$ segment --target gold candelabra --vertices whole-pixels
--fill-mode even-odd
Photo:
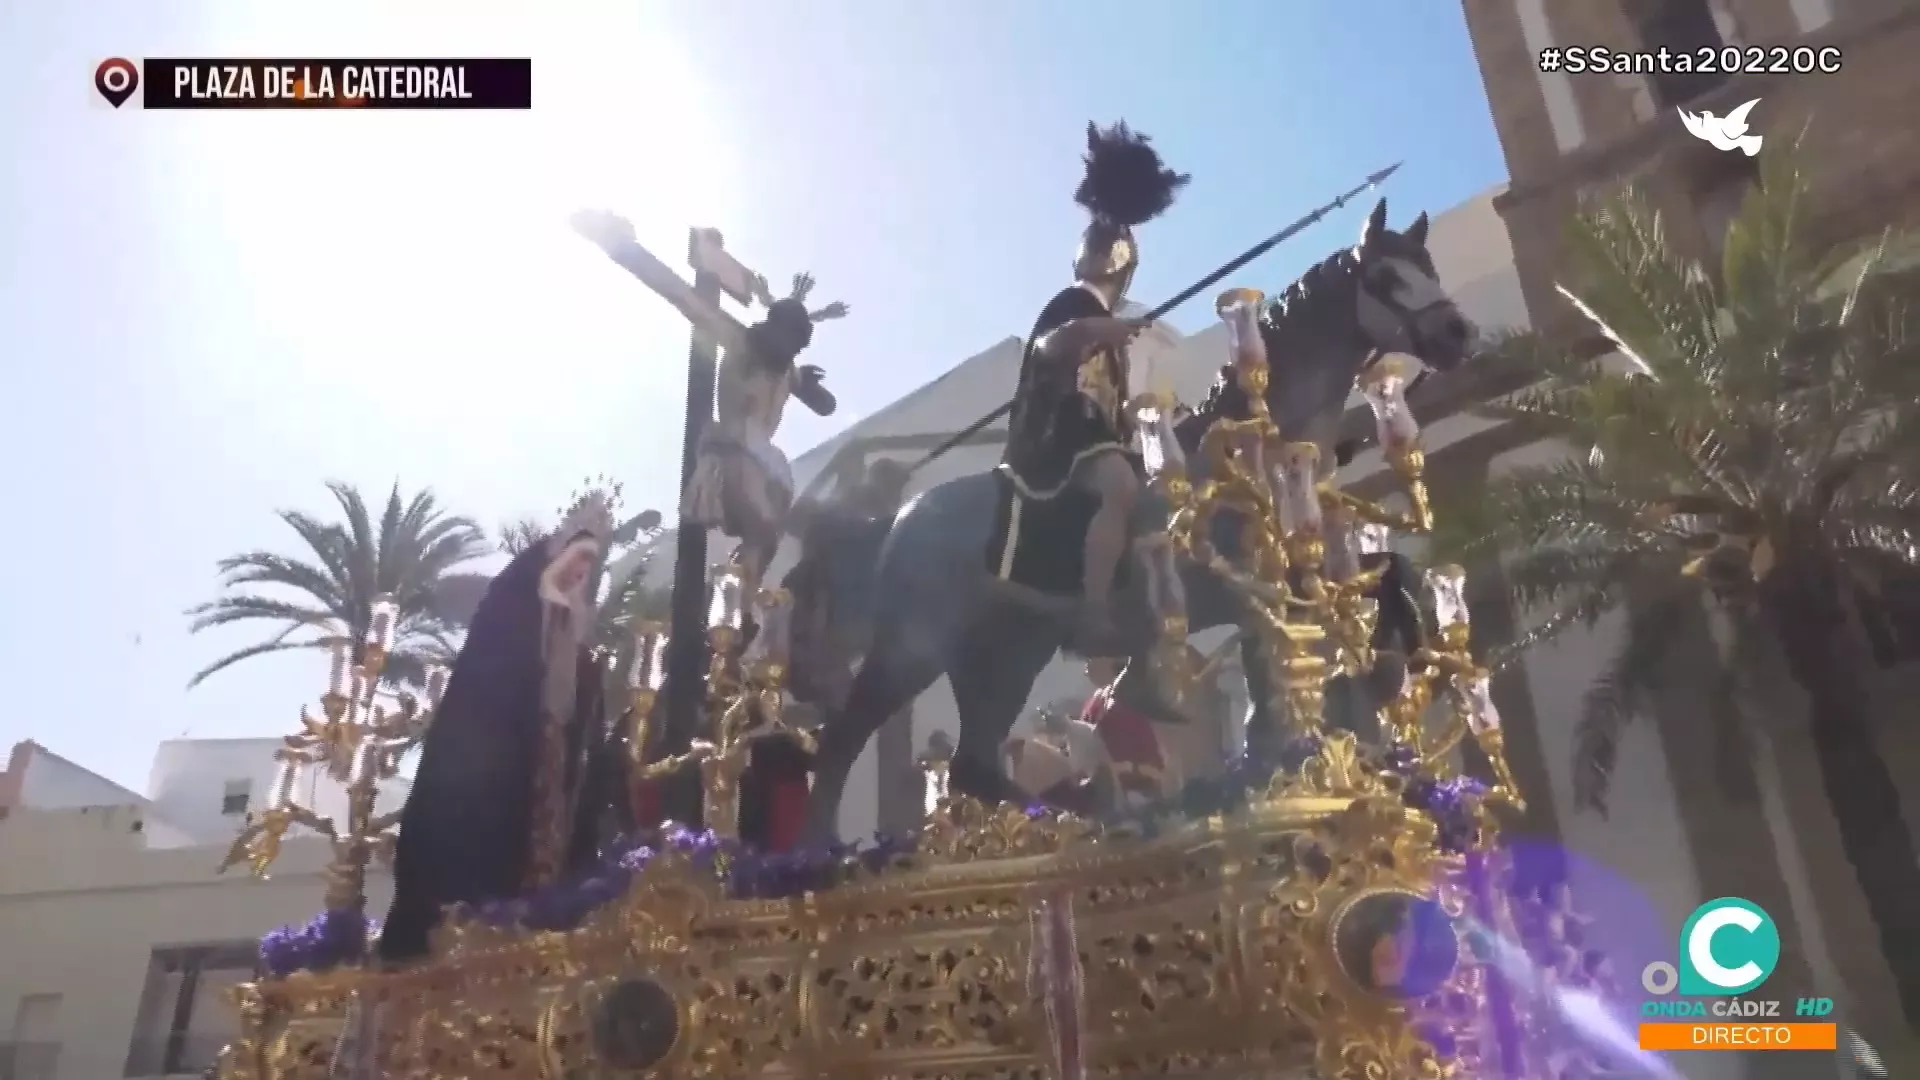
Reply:
[[[629,739],[635,785],[647,784],[687,767],[700,767],[707,828],[722,838],[738,837],[740,784],[756,742],[770,737],[790,737],[809,753],[815,748],[813,733],[787,723],[785,694],[789,668],[789,631],[793,598],[784,588],[751,589],[748,573],[739,565],[716,566],[712,580],[708,636],[711,656],[707,680],[705,730],[686,752],[651,763],[644,762],[650,744],[652,715],[663,685],[668,636],[658,623],[643,624],[636,633],[636,660],[629,680],[632,707]],[[746,631],[749,611],[754,616],[751,638]]]
[[[1162,622],[1160,663],[1174,666],[1185,653],[1186,620],[1174,552],[1207,565],[1251,602],[1257,634],[1275,665],[1272,707],[1296,737],[1323,735],[1326,681],[1336,675],[1358,676],[1378,661],[1372,642],[1380,605],[1371,597],[1387,570],[1384,559],[1366,570],[1367,556],[1385,554],[1391,529],[1425,535],[1432,526],[1420,429],[1405,399],[1409,369],[1398,355],[1376,358],[1358,382],[1375,418],[1378,441],[1412,508],[1404,513],[1342,491],[1313,443],[1287,442],[1264,403],[1271,372],[1258,317],[1266,298],[1256,289],[1229,289],[1215,307],[1227,328],[1232,370],[1250,406],[1246,418],[1216,421],[1197,448],[1208,478],[1196,485],[1173,429],[1171,401],[1152,399],[1139,411],[1145,459],[1156,487],[1172,507],[1169,529],[1145,548],[1150,593]],[[1490,795],[1516,808],[1524,806],[1511,774],[1487,672],[1472,657],[1463,569],[1443,566],[1427,574],[1440,631],[1409,660],[1403,684],[1379,712],[1395,743],[1413,752],[1419,766],[1435,776],[1451,773],[1450,756],[1470,734],[1488,760],[1495,780]],[[1213,548],[1211,525],[1219,514],[1236,514],[1242,523],[1243,552],[1231,559]],[[1429,733],[1427,713],[1441,694],[1448,698],[1448,723]],[[1176,678],[1173,693],[1187,688]]]
[[[1417,653],[1400,693],[1381,712],[1394,741],[1415,753],[1418,763],[1432,770],[1446,772],[1448,759],[1465,739],[1471,736],[1487,760],[1494,779],[1489,796],[1519,811],[1526,808],[1504,752],[1504,733],[1491,693],[1491,672],[1475,662],[1470,649],[1470,613],[1465,600],[1466,572],[1461,566],[1447,565],[1430,569],[1426,575],[1438,629],[1432,644]],[[1439,693],[1446,693],[1448,704],[1446,720],[1437,732],[1430,731],[1425,714]]]
[[[391,861],[398,812],[376,813],[381,784],[395,777],[401,758],[420,741],[445,689],[448,674],[443,667],[428,671],[426,705],[410,693],[387,693],[378,688],[391,653],[399,610],[390,596],[382,595],[372,603],[368,630],[356,662],[346,641],[334,642],[329,681],[318,716],[303,706],[298,731],[286,737],[274,756],[279,765],[271,806],[251,816],[220,866],[221,872],[244,862],[256,877],[266,877],[281,851],[284,838],[296,824],[327,838],[332,848],[324,905],[331,912],[363,909],[367,870],[375,860]],[[338,783],[345,797],[344,816],[336,818],[295,800],[295,788],[304,774]]]

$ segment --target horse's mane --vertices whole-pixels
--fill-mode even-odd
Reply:
[[[1310,317],[1318,312],[1316,305],[1323,305],[1329,296],[1343,296],[1355,286],[1355,275],[1359,262],[1352,249],[1343,249],[1332,254],[1306,271],[1299,279],[1269,301],[1262,321],[1264,330],[1281,330],[1289,320]]]
[[[1332,302],[1348,296],[1356,286],[1359,261],[1352,249],[1341,249],[1314,265],[1283,291],[1270,298],[1261,319],[1262,333],[1271,342],[1274,336],[1290,328],[1295,323],[1317,317]],[[1249,399],[1238,383],[1232,364],[1223,365],[1199,406],[1175,426],[1176,435],[1187,453],[1195,451],[1204,432],[1219,419],[1244,420],[1251,416]],[[1344,443],[1335,450],[1343,465],[1357,447]]]

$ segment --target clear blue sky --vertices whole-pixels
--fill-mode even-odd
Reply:
[[[1165,296],[1377,167],[1407,160],[1388,190],[1397,221],[1450,207],[1505,177],[1459,6],[1442,0],[886,3],[881,0],[325,5],[96,0],[0,5],[0,441],[0,538],[0,746],[25,737],[139,787],[159,738],[279,734],[324,678],[316,658],[265,658],[186,691],[189,673],[249,636],[188,636],[182,610],[212,593],[216,558],[249,547],[291,548],[274,508],[330,509],[322,481],[427,486],[487,525],[554,507],[589,473],[622,475],[636,503],[670,506],[686,333],[658,303],[564,231],[566,211],[591,201],[631,214],[645,239],[677,257],[687,225],[719,224],[736,250],[776,279],[809,268],[855,315],[822,331],[813,352],[845,406],[832,422],[793,417],[783,437],[799,451],[1026,324],[1065,274],[1081,219],[1070,201],[1085,122],[1128,119],[1195,179],[1180,204],[1145,234],[1138,297]],[[111,55],[367,56],[532,55],[536,108],[525,114],[116,113],[93,97],[92,68]],[[1247,272],[1244,284],[1277,285],[1355,234],[1363,211],[1351,209]],[[1174,320],[1191,330],[1209,316],[1197,307]]]

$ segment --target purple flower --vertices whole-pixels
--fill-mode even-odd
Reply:
[[[830,889],[847,881],[913,867],[918,835],[878,836],[868,845],[837,844],[780,853],[763,853],[705,831],[670,822],[658,830],[613,845],[598,862],[575,877],[524,897],[475,904],[469,915],[491,925],[561,931],[578,926],[596,910],[619,899],[654,858],[668,853],[713,876],[728,897],[772,901]],[[365,955],[372,925],[359,912],[326,912],[303,926],[282,927],[261,940],[261,965],[274,977],[356,961]],[[1487,790],[1472,779],[1437,780],[1421,773],[1411,752],[1397,747],[1377,758],[1383,770],[1403,777],[1403,799],[1435,821],[1442,849],[1454,852],[1469,850],[1478,835],[1476,806]],[[1163,808],[1166,814],[1185,816],[1236,812],[1251,794],[1265,789],[1276,768],[1293,773],[1322,749],[1322,739],[1315,734],[1292,738],[1273,755],[1239,756],[1229,762],[1225,778],[1194,784]],[[1029,819],[1053,817],[1053,809],[1036,805],[1023,808]]]
[[[780,853],[761,853],[702,831],[671,823],[656,833],[613,846],[598,863],[576,877],[524,897],[490,901],[473,906],[468,913],[482,922],[505,927],[521,926],[541,930],[566,930],[579,925],[598,909],[621,898],[651,860],[664,851],[687,858],[696,867],[715,876],[728,896],[739,899],[782,899],[828,889],[849,880],[911,866],[917,835],[879,836],[869,845],[840,844]],[[304,925],[278,928],[261,939],[262,967],[275,978],[303,970],[322,970],[363,957],[373,925],[356,912],[326,912]]]
[[[261,939],[259,957],[262,968],[271,977],[283,977],[302,970],[323,971],[343,963],[357,962],[365,955],[367,942],[378,926],[357,910],[328,910],[303,925],[282,927],[270,932]]]
[[[1425,776],[1415,775],[1407,778],[1403,794],[1406,804],[1422,811],[1433,820],[1438,829],[1440,846],[1443,850],[1458,853],[1471,847],[1478,831],[1477,806],[1487,793],[1486,786],[1478,781],[1463,777],[1437,781]]]

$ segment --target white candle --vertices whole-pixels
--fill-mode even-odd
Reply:
[[[1379,361],[1362,376],[1361,389],[1375,418],[1377,436],[1383,450],[1401,449],[1411,444],[1418,438],[1420,428],[1404,397],[1407,384],[1406,366],[1397,356],[1390,356]]]
[[[1138,415],[1143,463],[1149,477],[1158,477],[1170,468],[1177,470],[1184,466],[1184,457],[1166,410],[1157,404],[1141,408]]]
[[[281,763],[275,786],[274,806],[286,806],[291,803],[293,790],[296,780],[298,771],[296,762],[291,758],[281,758]]]
[[[929,816],[936,814],[947,795],[947,779],[945,767],[930,767],[924,771],[924,786],[923,813]]]
[[[725,568],[713,580],[709,613],[709,627],[715,629],[739,629],[743,623],[744,605],[744,583],[738,568]]]
[[[1268,359],[1259,324],[1260,305],[1264,302],[1264,295],[1257,290],[1244,288],[1226,290],[1216,301],[1216,312],[1226,325],[1232,362],[1240,372],[1247,373],[1267,366]]]
[[[440,666],[434,666],[427,672],[427,685],[426,689],[429,703],[431,707],[438,707],[445,693],[448,683],[450,674],[447,668]]]
[[[923,772],[924,794],[923,804],[925,812],[930,815],[936,812],[948,793],[948,765],[952,758],[954,749],[950,737],[943,731],[937,730],[928,737],[926,748],[921,755],[918,762]]]
[[[1288,444],[1281,453],[1280,469],[1286,479],[1285,496],[1287,507],[1284,517],[1287,529],[1304,534],[1318,534],[1323,522],[1316,488],[1319,458],[1318,448],[1314,443],[1298,442]]]
[[[336,640],[330,647],[331,653],[328,693],[337,695],[343,691],[348,663],[348,649],[345,642]]]
[[[1324,522],[1329,538],[1325,553],[1325,569],[1328,577],[1337,582],[1349,581],[1360,572],[1360,553],[1358,529],[1349,510],[1344,505],[1335,504],[1326,511]]]
[[[648,687],[655,690],[662,689],[668,668],[667,659],[669,653],[670,635],[663,633],[657,636],[654,644],[653,657],[648,666]]]
[[[383,651],[387,651],[391,649],[397,616],[397,607],[390,595],[382,594],[374,600],[371,606],[369,628],[367,636],[368,643]]]
[[[631,689],[658,690],[664,678],[666,635],[658,622],[641,623],[635,634],[634,659],[629,675],[629,685]]]
[[[1490,675],[1485,669],[1477,669],[1474,673],[1458,680],[1457,688],[1466,703],[1469,728],[1476,735],[1483,735],[1501,728],[1501,720],[1492,696]]]
[[[1456,565],[1435,567],[1427,572],[1427,583],[1433,597],[1436,621],[1442,630],[1455,626],[1466,626],[1469,622],[1469,613],[1465,599],[1466,577],[1464,569]]]
[[[756,642],[767,661],[785,663],[789,656],[792,607],[791,596],[783,589],[762,591],[758,615],[759,625],[756,635]]]

